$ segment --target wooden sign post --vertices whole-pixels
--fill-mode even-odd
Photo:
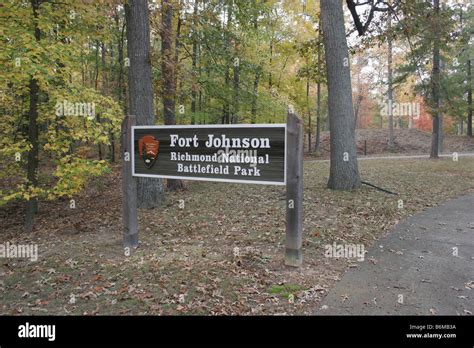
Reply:
[[[294,113],[288,113],[287,124],[252,125],[248,124],[235,125],[165,126],[135,126],[135,117],[126,117],[122,125],[123,177],[123,200],[124,248],[138,247],[137,206],[136,177],[147,177],[241,183],[248,184],[279,185],[287,186],[285,264],[289,266],[298,267],[302,264],[302,208],[303,186],[303,142],[302,123]]]
[[[135,124],[136,121],[135,116],[128,116],[123,119],[121,129],[122,133],[121,144],[121,148],[123,165],[122,166],[123,216],[123,224],[124,228],[123,233],[123,242],[125,253],[130,253],[130,248],[138,248],[138,230],[137,207],[137,187],[136,180],[132,175],[132,158],[133,154],[131,150],[132,148],[132,128]]]
[[[288,113],[287,120],[287,178],[286,193],[287,197],[286,214],[286,231],[285,254],[285,264],[289,266],[298,267],[302,264],[302,222],[303,176],[303,143],[302,122],[294,113]]]

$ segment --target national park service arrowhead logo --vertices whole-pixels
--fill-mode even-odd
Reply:
[[[148,169],[152,168],[158,156],[159,148],[159,142],[154,136],[146,135],[139,139],[139,157],[143,160],[145,165]]]

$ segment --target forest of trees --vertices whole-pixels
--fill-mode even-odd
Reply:
[[[331,169],[328,186],[333,189],[352,189],[360,186],[354,133],[360,109],[367,100],[422,100],[432,118],[432,138],[431,157],[437,158],[442,149],[442,135],[448,131],[442,122],[448,117],[461,127],[465,135],[472,137],[472,34],[474,27],[472,6],[467,1],[349,0],[135,0],[131,1],[45,0],[7,0],[0,3],[1,33],[0,109],[2,115],[0,123],[0,205],[24,201],[26,212],[25,228],[31,231],[39,200],[69,199],[83,189],[89,178],[105,174],[120,157],[120,124],[126,114],[135,115],[139,125],[164,124],[187,124],[286,123],[287,110],[293,110],[303,119],[308,151],[318,151],[321,131],[331,132]],[[160,179],[139,179],[140,207],[153,208],[163,204],[166,186]],[[184,183],[170,179],[166,185],[169,190],[181,189]],[[394,121],[390,112],[386,126],[391,130],[388,143],[392,145]],[[362,73],[362,66],[369,67],[369,75]],[[364,82],[357,81],[356,76],[365,76]]]

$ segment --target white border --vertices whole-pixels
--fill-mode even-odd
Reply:
[[[172,125],[168,126],[164,125],[160,126],[132,126],[131,131],[131,154],[132,176],[137,177],[150,177],[172,179],[192,180],[201,181],[219,182],[240,183],[254,184],[271,185],[286,186],[287,182],[287,124],[239,124],[237,125]],[[270,181],[257,181],[247,180],[214,178],[209,178],[185,176],[186,177],[178,176],[157,175],[147,174],[135,174],[135,166],[134,129],[192,129],[196,128],[269,128],[284,128],[285,132],[284,164],[284,182]]]

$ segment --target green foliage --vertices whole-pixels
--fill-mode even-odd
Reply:
[[[0,57],[3,67],[0,73],[0,164],[1,170],[0,179],[3,184],[0,193],[0,205],[15,199],[29,199],[33,197],[53,199],[57,197],[74,195],[83,187],[89,177],[99,175],[108,169],[105,161],[88,160],[79,150],[82,146],[109,144],[111,134],[117,134],[122,116],[119,105],[111,98],[87,87],[83,78],[85,63],[91,40],[106,40],[107,31],[96,31],[106,24],[105,7],[69,0],[58,2],[41,1],[35,18],[30,1],[10,1],[3,2],[0,7],[2,46]],[[54,172],[54,180],[42,181],[35,187],[28,185],[26,178],[26,165],[28,152],[31,148],[28,135],[29,121],[29,86],[31,79],[35,79],[39,86],[38,119],[40,154],[40,171]],[[57,108],[65,103],[79,106],[69,111]],[[88,115],[84,109],[85,104],[95,113]],[[35,26],[40,32],[40,41],[35,36]]]
[[[176,106],[185,105],[185,115],[176,112],[177,123],[188,124],[193,120],[197,123],[223,123],[223,111],[227,105],[231,113],[235,113],[237,123],[250,123],[252,119],[252,102],[257,95],[256,123],[284,123],[289,103],[301,114],[306,108],[306,102],[299,97],[299,92],[305,90],[305,82],[295,78],[302,64],[300,53],[294,48],[307,43],[314,45],[317,34],[315,30],[319,15],[317,7],[306,7],[308,14],[303,18],[300,13],[301,5],[296,1],[230,0],[222,1],[199,1],[198,14],[194,19],[193,10],[194,0],[178,6],[178,11],[182,19],[181,25],[178,67],[177,99]],[[153,45],[153,75],[161,90],[161,68],[160,45]],[[161,23],[161,14],[159,10],[152,13],[152,32],[159,32]],[[159,122],[163,122],[161,99],[155,102]],[[196,91],[196,113],[191,114],[192,90]],[[193,67],[193,45],[197,45],[196,68]],[[254,94],[254,86],[258,74],[258,92]],[[238,74],[238,87],[234,83],[235,74]],[[177,13],[173,27],[177,27]],[[238,64],[238,73],[233,65]],[[312,62],[313,69],[317,62]]]
[[[435,18],[431,4],[408,2],[401,7],[403,18],[396,27],[397,35],[408,42],[408,51],[404,64],[397,69],[396,85],[402,83],[410,76],[417,76],[417,81],[414,92],[421,93],[429,103],[432,96],[431,72],[432,66],[432,53],[435,29],[434,25],[438,25],[442,28],[440,32],[441,70],[441,86],[442,112],[457,118],[465,118],[467,109],[466,100],[467,57],[472,49],[469,45],[469,36],[473,29],[472,16],[473,12],[472,7],[442,6],[439,19]]]

